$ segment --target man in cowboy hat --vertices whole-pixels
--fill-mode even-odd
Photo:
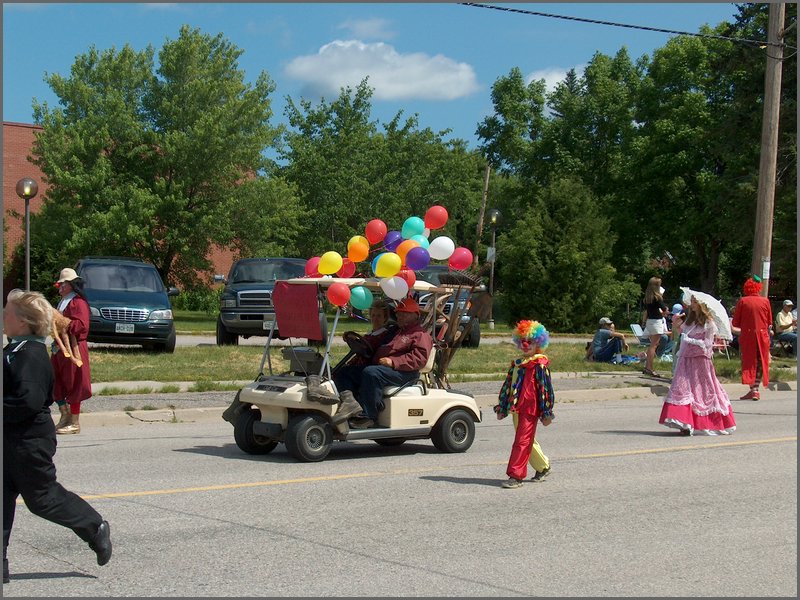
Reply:
[[[335,383],[340,392],[348,390],[354,393],[363,410],[363,416],[351,419],[351,427],[357,429],[366,429],[374,426],[378,419],[378,412],[383,406],[383,387],[401,385],[417,378],[420,370],[426,363],[433,344],[431,336],[420,325],[420,307],[413,298],[407,297],[398,303],[395,308],[398,331],[390,340],[377,347],[371,358],[370,364],[364,366],[350,365],[336,374]]]

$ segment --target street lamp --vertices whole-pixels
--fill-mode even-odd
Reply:
[[[490,330],[494,330],[493,307],[493,293],[494,271],[496,255],[496,230],[502,219],[502,214],[497,208],[491,208],[488,214],[489,224],[492,230],[492,241],[490,249],[487,252],[487,259],[490,263],[490,277],[489,292],[491,299],[489,310],[489,318],[488,322]]]
[[[30,216],[29,201],[38,194],[38,184],[32,179],[26,177],[18,181],[16,185],[16,194],[25,201],[25,289],[30,291]]]

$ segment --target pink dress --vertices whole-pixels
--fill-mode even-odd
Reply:
[[[659,423],[669,427],[680,429],[690,434],[727,435],[735,431],[736,425],[729,397],[717,378],[712,360],[713,344],[714,337],[717,331],[713,321],[709,321],[703,327],[696,322],[683,327],[679,353],[673,379],[662,409]]]

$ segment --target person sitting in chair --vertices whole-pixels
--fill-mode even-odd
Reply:
[[[622,351],[628,348],[624,334],[615,331],[615,327],[613,321],[607,317],[602,317],[599,321],[599,327],[594,336],[592,343],[592,354],[594,362],[610,362],[615,358],[620,361]]]
[[[333,380],[342,396],[347,390],[355,394],[364,414],[351,420],[350,426],[355,429],[366,429],[374,426],[378,419],[378,413],[383,407],[383,388],[387,386],[398,386],[414,380],[419,377],[419,371],[426,363],[433,346],[433,341],[429,333],[420,326],[420,307],[413,298],[407,297],[398,303],[395,308],[398,330],[392,338],[377,347],[367,365],[347,365],[338,371]]]
[[[797,343],[797,318],[792,314],[793,304],[792,300],[786,299],[783,303],[782,310],[777,313],[774,322],[775,337],[780,341],[789,344],[791,348],[791,355],[796,356],[797,351],[796,347]]]

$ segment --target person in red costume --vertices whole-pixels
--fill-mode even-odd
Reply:
[[[534,449],[537,422],[541,421],[544,426],[549,425],[554,417],[552,409],[554,402],[554,394],[549,369],[549,358],[540,352],[549,345],[549,333],[539,321],[522,320],[517,323],[511,340],[523,353],[523,357],[512,362],[499,394],[499,403],[493,407],[499,421],[510,413],[515,414],[515,436],[506,472],[510,479],[502,483],[502,488],[511,489],[520,487],[527,475],[527,466]],[[540,476],[538,470],[534,482]]]
[[[61,299],[56,310],[71,320],[69,333],[75,336],[83,363],[81,367],[77,367],[72,361],[63,354],[55,343],[51,347],[51,362],[55,375],[55,383],[53,389],[53,398],[59,408],[61,417],[56,427],[56,434],[80,434],[79,420],[82,401],[92,396],[89,356],[87,340],[90,322],[90,309],[83,292],[83,281],[72,268],[63,268],[56,284]]]
[[[741,380],[743,384],[749,385],[749,391],[739,399],[760,400],[759,387],[761,383],[766,387],[769,382],[770,341],[769,328],[772,322],[772,310],[768,299],[760,295],[762,287],[761,280],[758,276],[754,276],[746,281],[743,286],[743,295],[736,305],[732,322],[733,327],[741,329],[739,336],[740,355],[742,370]]]

